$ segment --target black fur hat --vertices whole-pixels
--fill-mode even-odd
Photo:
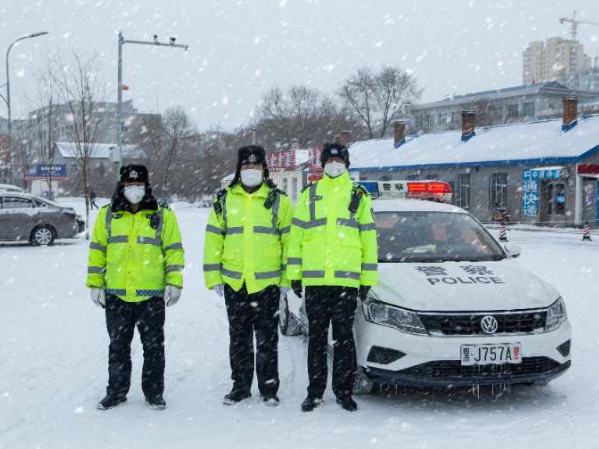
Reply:
[[[234,178],[230,185],[232,186],[236,184],[240,181],[240,177],[241,167],[244,165],[252,165],[257,164],[262,165],[264,173],[264,179],[269,180],[269,172],[267,163],[265,150],[262,146],[256,145],[247,145],[239,148],[238,153],[238,157],[236,171]]]
[[[339,143],[325,143],[323,146],[323,150],[321,156],[321,163],[323,168],[330,157],[339,157],[343,159],[347,168],[350,166],[349,153],[347,147]]]

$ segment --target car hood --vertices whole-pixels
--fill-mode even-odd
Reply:
[[[500,261],[486,262],[405,263],[379,263],[379,282],[373,291],[384,302],[418,311],[492,311],[525,309],[547,307],[557,300],[559,293],[555,288],[532,273],[512,259],[505,259]]]

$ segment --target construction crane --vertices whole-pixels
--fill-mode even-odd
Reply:
[[[574,11],[572,18],[560,18],[560,24],[569,23],[571,24],[571,28],[570,33],[573,41],[577,39],[577,29],[580,24],[584,24],[595,25],[599,26],[599,22],[594,22],[582,20],[577,20],[576,17],[577,12]]]

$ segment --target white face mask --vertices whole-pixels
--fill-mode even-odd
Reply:
[[[130,203],[134,205],[139,204],[145,195],[145,186],[126,186],[124,189],[124,196]]]
[[[346,171],[346,166],[344,163],[336,161],[332,161],[325,164],[324,170],[327,175],[332,178],[336,178],[342,174]]]
[[[246,169],[241,171],[241,181],[245,186],[250,188],[255,187],[261,184],[263,180],[263,171],[258,169]]]

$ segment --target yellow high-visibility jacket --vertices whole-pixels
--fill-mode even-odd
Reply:
[[[292,223],[287,263],[287,275],[290,280],[301,280],[304,286],[344,286],[348,287],[373,286],[377,283],[377,264],[378,260],[376,231],[372,213],[372,203],[368,192],[362,187],[354,183],[347,172],[333,179],[325,175],[323,179],[306,187],[300,196]],[[360,197],[358,209],[354,213],[350,212],[350,203],[354,194]]]
[[[283,262],[287,254],[290,225],[293,214],[292,204],[286,194],[264,183],[258,190],[250,194],[239,183],[222,191],[215,200],[215,206],[210,214],[205,234],[204,257],[204,272],[206,287],[210,289],[219,284],[229,284],[236,292],[240,290],[245,282],[248,293],[256,293],[271,285],[289,286]]]
[[[115,295],[127,302],[136,302],[143,301],[155,296],[163,296],[166,284],[181,288],[183,284],[184,254],[180,232],[174,212],[167,208],[159,207],[155,210],[143,209],[134,214],[126,210],[112,211],[110,204],[101,209],[95,223],[90,248],[86,286],[90,288],[105,288],[106,293]]]

